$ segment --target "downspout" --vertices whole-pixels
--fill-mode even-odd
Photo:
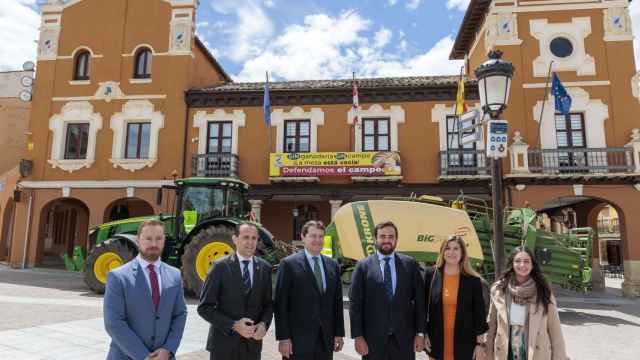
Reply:
[[[181,171],[182,176],[180,177],[185,178],[186,176],[186,172],[187,150],[187,141],[188,135],[189,113],[189,107],[187,99],[186,100],[187,93],[185,93],[185,122],[184,126],[183,147],[182,172]]]
[[[21,268],[24,269],[26,268],[26,264],[27,252],[29,241],[29,237],[31,226],[32,202],[33,204],[33,194],[34,193],[30,192],[27,213],[27,224],[25,234],[25,239],[23,251],[23,255],[22,264]]]

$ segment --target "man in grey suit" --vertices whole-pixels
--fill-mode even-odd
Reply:
[[[208,273],[201,296],[198,311],[201,317],[211,324],[206,348],[210,351],[210,360],[257,360],[261,358],[262,341],[272,320],[273,311],[271,273],[272,269],[269,263],[255,255],[259,235],[256,226],[250,223],[242,223],[236,227],[233,239],[236,249],[236,253],[217,260]]]
[[[138,256],[126,264],[108,273],[104,301],[104,318],[105,328],[112,340],[106,360],[146,359],[159,360],[174,359],[183,334],[187,315],[180,270],[162,262],[160,258],[163,251],[165,240],[163,223],[156,220],[147,220],[140,225],[138,232],[138,240],[139,252]]]

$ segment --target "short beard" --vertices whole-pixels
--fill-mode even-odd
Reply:
[[[386,256],[391,254],[395,251],[395,247],[393,247],[388,251],[381,248],[383,247],[381,247],[376,244],[375,246],[377,251],[381,253],[381,254]]]
[[[161,255],[152,254],[148,254],[143,252],[140,252],[141,257],[148,262],[152,263],[158,260],[161,256]]]

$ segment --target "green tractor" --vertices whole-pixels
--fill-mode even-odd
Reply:
[[[161,201],[163,190],[168,189],[175,191],[175,213],[127,219],[103,224],[91,228],[89,238],[92,247],[84,264],[84,279],[89,288],[98,293],[104,292],[108,272],[124,264],[134,258],[138,251],[136,236],[139,225],[146,220],[155,219],[164,222],[166,241],[162,259],[166,263],[181,268],[186,289],[198,296],[210,266],[216,259],[234,253],[232,235],[235,227],[238,223],[249,220],[250,209],[246,196],[249,185],[239,180],[226,178],[186,178],[175,181],[175,186],[166,186],[159,190],[158,200]],[[258,255],[273,263],[277,260],[273,237],[270,232],[255,222],[259,232]]]

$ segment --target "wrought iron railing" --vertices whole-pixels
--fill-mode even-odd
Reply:
[[[550,149],[534,149],[528,150],[528,162],[530,173],[551,174],[564,174],[568,175],[577,174],[597,174],[620,173],[632,173],[635,168],[633,153],[633,148],[572,148]]]
[[[611,218],[609,219],[601,219],[597,220],[597,225],[598,233],[601,234],[619,234],[620,230],[619,229],[619,219],[617,218]]]
[[[471,176],[490,175],[485,150],[448,150],[446,151],[440,151],[439,162],[439,172],[440,176]]]
[[[238,177],[238,168],[239,160],[237,155],[228,153],[211,153],[209,154],[202,154],[194,155],[192,159],[192,176],[203,177]]]

